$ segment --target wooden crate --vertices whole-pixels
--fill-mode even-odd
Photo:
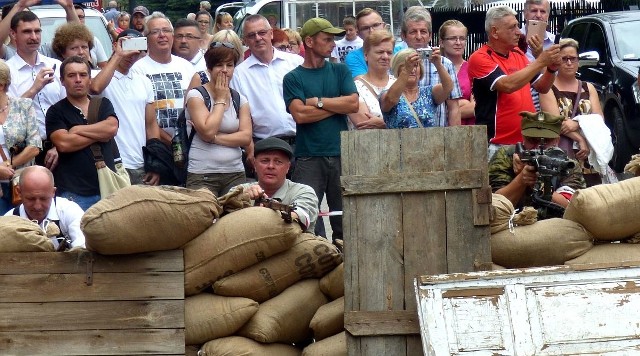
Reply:
[[[640,266],[579,265],[426,276],[417,278],[416,287],[423,344],[427,356],[477,356],[486,355],[504,356],[617,355],[637,355],[640,351],[640,323],[640,311],[637,306],[640,301]]]
[[[86,252],[47,253],[0,253],[0,355],[185,355],[184,322],[184,264],[181,250],[133,255],[104,256]]]
[[[488,185],[486,129],[483,125],[446,128],[350,131],[342,133],[342,183],[343,193],[345,261],[345,327],[347,331],[349,355],[422,355],[414,286],[414,278],[423,275],[490,269],[489,216],[491,193]]]

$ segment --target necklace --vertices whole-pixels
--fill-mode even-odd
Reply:
[[[8,108],[8,104],[6,105],[2,108],[0,109],[0,113],[4,113]]]

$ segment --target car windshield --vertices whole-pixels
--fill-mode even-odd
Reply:
[[[618,56],[624,60],[631,61],[635,61],[640,60],[640,42],[636,36],[640,33],[640,21],[633,21],[629,22],[618,23],[613,25],[613,29],[616,49]]]

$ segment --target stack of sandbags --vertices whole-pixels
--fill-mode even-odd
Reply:
[[[128,254],[177,249],[201,234],[212,225],[214,220],[220,215],[221,208],[213,194],[207,189],[194,190],[170,186],[153,186],[135,185],[117,191],[108,197],[101,200],[86,211],[81,221],[81,228],[85,236],[87,249],[106,255],[119,254]]]
[[[343,256],[336,247],[325,239],[301,231],[299,225],[284,222],[279,213],[263,207],[251,207],[235,211],[221,217],[211,228],[184,246],[185,268],[185,294],[190,295],[185,302],[185,324],[186,344],[201,345],[200,351],[208,355],[244,354],[249,355],[300,355],[302,349],[291,345],[306,345],[314,335],[309,326],[318,309],[326,305],[330,300],[321,290],[319,279],[327,276],[342,263]]]
[[[344,329],[344,308],[345,303],[344,294],[344,263],[340,265],[320,280],[320,288],[324,294],[328,296],[333,301],[320,307],[312,319],[309,327],[313,330],[314,340],[315,342],[307,346],[303,351],[303,356],[343,355],[347,355],[346,336]]]
[[[596,244],[593,249],[578,257],[565,263],[570,264],[634,262],[640,261],[640,245],[633,243],[617,243],[620,241],[624,242],[640,233],[640,176],[616,183],[599,185],[577,191],[574,195],[564,214],[564,218],[582,224],[594,237]]]
[[[10,216],[0,216],[0,252],[54,252],[54,247],[52,241],[47,237],[38,224],[24,218],[12,215]]]

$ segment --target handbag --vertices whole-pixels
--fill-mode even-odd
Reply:
[[[90,146],[94,158],[97,171],[101,198],[105,198],[116,191],[126,187],[131,186],[130,176],[123,165],[115,139],[111,139],[111,143],[112,147],[115,164],[115,172],[108,167],[104,161],[100,144],[95,143]],[[93,124],[97,122],[97,115],[102,99],[101,97],[91,97],[87,117],[88,124]]]
[[[11,201],[12,205],[16,206],[22,203],[22,198],[20,192],[18,188],[20,179],[20,175],[23,171],[23,167],[14,171],[14,176],[10,179],[11,197]],[[13,158],[24,150],[26,146],[26,141],[21,144],[18,143],[9,149],[10,153],[10,161],[13,165]]]

